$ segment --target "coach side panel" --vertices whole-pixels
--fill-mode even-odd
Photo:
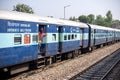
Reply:
[[[95,34],[94,32],[95,38],[95,45],[98,45],[106,43],[107,39],[107,35],[106,37],[107,33],[106,30],[96,29],[95,30]]]
[[[75,50],[80,49],[80,28],[79,27],[71,26],[63,26],[63,28],[62,33],[59,34],[63,35],[60,37],[64,36],[63,37],[61,41],[62,47],[62,52],[61,50],[62,53],[71,51]]]
[[[36,32],[38,32],[37,28],[36,23],[30,22],[21,21],[9,20],[0,20],[0,68],[8,66],[12,66],[13,65],[22,63],[30,61],[37,59],[38,49],[38,45],[37,41],[38,39],[37,40],[38,33]]]

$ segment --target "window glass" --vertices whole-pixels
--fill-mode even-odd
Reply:
[[[71,39],[69,34],[68,36],[68,40],[70,40]]]
[[[72,39],[74,39],[74,34],[72,34]]]
[[[77,39],[77,34],[75,34],[75,39]]]
[[[64,40],[67,40],[67,35],[64,35]]]
[[[56,34],[52,34],[52,41],[56,41]]]
[[[33,43],[37,43],[38,41],[38,35],[33,35],[32,38]]]
[[[30,34],[25,34],[24,37],[24,44],[30,44]]]
[[[20,34],[15,34],[14,37],[14,44],[17,45],[21,44],[22,42],[22,35]]]

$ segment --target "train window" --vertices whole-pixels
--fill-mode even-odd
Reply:
[[[52,41],[56,41],[56,34],[52,34]]]
[[[67,40],[67,35],[64,35],[64,40]]]
[[[38,35],[33,35],[32,38],[33,43],[37,43],[38,41]]]
[[[15,34],[14,37],[14,44],[17,45],[21,44],[22,42],[22,35],[20,34]]]
[[[30,44],[30,34],[25,34],[24,37],[24,44]]]
[[[75,40],[77,38],[77,34],[75,34]]]
[[[72,39],[74,39],[74,34],[72,34]]]
[[[68,40],[70,40],[71,39],[69,34],[68,36]]]

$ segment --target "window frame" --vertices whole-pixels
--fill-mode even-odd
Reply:
[[[22,34],[15,34],[14,37],[14,45],[18,45],[22,44]],[[19,37],[20,39],[19,41],[18,39]],[[17,38],[17,41],[16,40],[15,38]]]

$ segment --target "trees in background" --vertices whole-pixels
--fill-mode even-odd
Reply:
[[[105,18],[100,15],[99,14],[96,18],[95,23],[93,24],[104,26],[105,24]]]
[[[82,22],[87,23],[89,22],[89,18],[87,16],[83,15],[82,15],[78,17],[78,20]]]
[[[112,27],[116,25],[118,26],[118,23],[120,26],[120,21],[118,20],[113,20],[111,11],[109,11],[107,12],[105,17],[100,16],[102,15],[97,15],[95,19],[95,15],[94,14],[90,14],[86,16],[87,15],[82,15],[77,18],[74,18],[74,20],[79,20],[81,22],[92,24],[94,24],[108,27]],[[72,20],[72,17],[69,19]]]
[[[113,22],[112,15],[111,11],[109,11],[106,13],[105,24],[106,22],[105,26],[110,27],[112,26],[112,20]]]
[[[109,11],[106,13],[106,17],[101,17],[103,16],[99,15],[96,17],[95,24],[108,27],[112,27],[112,23],[113,19],[112,20],[112,15],[111,11]]]
[[[32,8],[25,4],[18,4],[15,6],[13,6],[13,11],[23,12],[28,13],[29,13],[33,14],[34,12]]]
[[[86,16],[87,15],[82,15],[77,18],[76,19],[74,15],[74,17],[70,17],[69,20],[76,21],[78,21],[86,23],[99,25],[109,27],[115,27],[119,25],[120,25],[120,21],[118,20],[113,20],[111,11],[109,11],[106,13],[106,17],[102,17],[101,15],[97,15],[95,20],[95,15],[94,14],[90,14]],[[29,13],[33,14],[34,13],[33,9],[29,6],[25,4],[18,4],[15,6],[13,6],[13,11],[15,11]]]
[[[95,16],[92,14],[90,14],[86,17],[88,17],[88,23],[93,24],[94,24],[95,20]]]
[[[78,19],[80,22],[88,23],[93,24],[94,24],[95,18],[96,17],[92,14],[87,15],[89,16],[83,15],[79,16]]]

